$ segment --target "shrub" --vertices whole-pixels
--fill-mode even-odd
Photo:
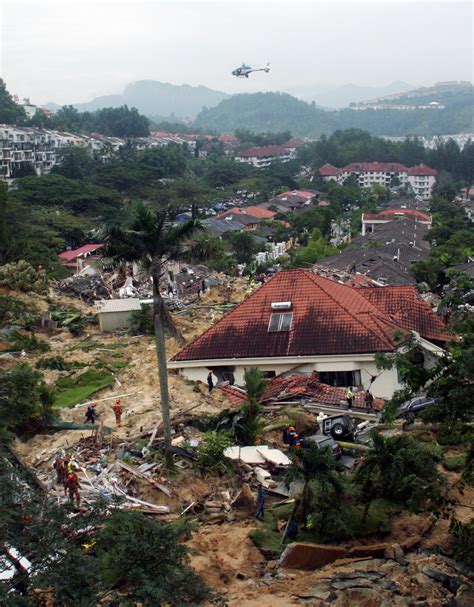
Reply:
[[[211,470],[227,468],[226,462],[223,453],[226,448],[232,445],[232,440],[228,434],[214,431],[205,432],[203,440],[199,447],[198,455],[200,464],[204,467]]]
[[[142,305],[141,310],[136,310],[131,313],[130,318],[130,330],[133,335],[150,335],[154,334],[154,330],[153,315],[152,307],[147,305]]]
[[[443,465],[447,471],[458,471],[464,468],[466,461],[466,455],[459,455],[457,456],[448,457],[444,460]]]
[[[20,334],[19,332],[15,332],[10,337],[11,341],[11,345],[9,350],[13,352],[19,352],[23,351],[28,352],[46,352],[51,350],[50,345],[45,341],[37,338],[33,333],[26,335]]]
[[[0,322],[2,325],[11,324],[24,327],[34,322],[35,318],[35,313],[28,307],[24,305],[26,304],[17,298],[0,296]]]
[[[5,287],[14,290],[44,294],[46,293],[48,284],[45,275],[37,271],[29,264],[25,260],[21,260],[15,263],[11,263],[0,266],[0,287]]]

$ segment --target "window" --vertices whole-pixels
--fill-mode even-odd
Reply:
[[[276,376],[276,372],[274,371],[263,371],[263,373],[264,379],[268,380],[272,379]]]
[[[230,385],[233,385],[235,382],[235,375],[234,377],[235,367],[233,366],[223,366],[219,367],[209,368],[217,378],[219,382],[229,382]]]
[[[272,313],[270,317],[268,328],[268,332],[279,332],[290,331],[292,323],[293,313]]]
[[[361,386],[361,375],[359,370],[352,371],[340,371],[318,372],[318,380],[323,383],[336,387],[356,387]]]

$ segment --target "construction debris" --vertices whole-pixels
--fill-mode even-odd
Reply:
[[[75,275],[55,283],[55,288],[59,291],[68,295],[76,297],[85,302],[93,304],[95,300],[106,299],[112,298],[112,294],[107,287],[103,278],[100,274],[88,274],[84,275]]]

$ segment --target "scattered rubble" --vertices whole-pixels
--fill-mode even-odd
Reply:
[[[92,304],[95,300],[102,299],[110,299],[112,296],[111,290],[107,287],[103,278],[99,273],[94,274],[78,274],[55,283],[54,287],[60,292],[76,297],[82,301]]]

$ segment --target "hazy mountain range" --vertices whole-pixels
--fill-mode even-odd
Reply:
[[[176,85],[150,80],[142,80],[127,85],[122,94],[109,95],[97,97],[86,103],[71,103],[80,111],[94,111],[106,107],[119,107],[125,104],[131,107],[137,108],[139,112],[147,116],[172,117],[183,120],[193,120],[203,107],[214,107],[221,101],[231,96],[227,93],[210,89],[204,86]],[[50,103],[46,106],[54,111],[60,107],[57,103]]]
[[[223,100],[232,96],[227,93],[211,89],[204,86],[177,85],[151,80],[142,80],[127,85],[122,94],[114,94],[97,97],[88,102],[82,103],[71,103],[80,111],[93,111],[106,107],[118,107],[125,104],[131,107],[135,107],[143,114],[153,117],[172,117],[182,120],[194,120],[203,107],[215,107]],[[356,102],[394,93],[410,90],[413,86],[404,82],[397,81],[385,86],[377,87],[367,87],[350,84],[340,86],[310,85],[292,90],[291,94],[306,101],[315,101],[316,105],[324,107],[337,108],[346,107],[352,102]],[[54,111],[61,107],[57,104],[52,102],[46,105]]]
[[[350,103],[369,100],[414,89],[416,87],[408,83],[401,81],[395,81],[385,86],[376,87],[372,86],[361,86],[354,84],[347,84],[339,86],[311,85],[294,89],[290,92],[295,96],[309,102],[313,101],[319,106],[331,108],[341,108],[349,106]]]

